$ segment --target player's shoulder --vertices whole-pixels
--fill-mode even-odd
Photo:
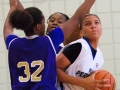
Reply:
[[[71,42],[68,44],[66,45],[73,45],[71,44],[81,43],[82,41],[82,39],[77,39],[79,40],[76,40],[72,42]]]
[[[76,40],[66,45],[65,47],[71,46],[75,46],[73,47],[80,45],[81,45],[82,49],[83,48],[89,47],[88,46],[85,40],[81,38],[81,39]]]
[[[81,39],[76,40],[76,43],[81,43],[82,48],[88,48],[89,46],[87,42],[86,43],[86,39],[85,41],[82,37]]]

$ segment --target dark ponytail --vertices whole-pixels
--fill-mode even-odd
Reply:
[[[26,31],[30,28],[29,27],[33,24],[33,19],[31,15],[26,12],[28,11],[24,11],[16,10],[10,15],[10,24],[11,24],[13,28],[20,29]]]

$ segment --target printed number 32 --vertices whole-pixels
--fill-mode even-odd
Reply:
[[[31,67],[34,67],[39,65],[38,69],[32,74],[30,74],[30,70],[28,62],[19,62],[17,65],[18,68],[25,67],[24,73],[26,76],[27,77],[19,76],[19,81],[22,82],[26,82],[30,80],[30,77],[32,82],[36,82],[41,81],[42,75],[38,76],[37,76],[44,68],[44,62],[40,60],[38,61],[34,61],[31,63]]]

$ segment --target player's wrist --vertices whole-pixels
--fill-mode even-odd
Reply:
[[[87,80],[84,78],[80,78],[79,82],[80,80],[79,85],[79,86],[85,88],[86,84],[87,84]]]

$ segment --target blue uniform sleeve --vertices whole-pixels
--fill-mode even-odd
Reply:
[[[64,41],[64,36],[62,31],[61,28],[57,28],[53,30],[47,35],[50,36],[51,39],[56,50],[57,50],[59,45]]]
[[[18,36],[14,35],[9,35],[6,39],[6,48],[8,49],[9,44],[14,38],[18,38]]]
[[[58,46],[58,50],[57,48],[56,52],[58,55],[59,51],[64,47]]]

